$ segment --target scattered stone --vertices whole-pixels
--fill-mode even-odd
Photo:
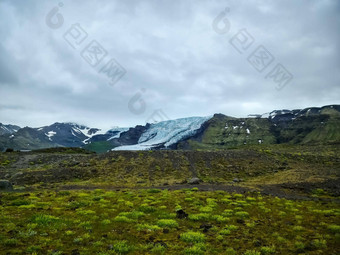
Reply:
[[[0,190],[7,191],[11,191],[13,190],[13,186],[12,186],[11,182],[10,182],[7,180],[0,180]]]
[[[260,239],[256,239],[254,242],[255,247],[259,247],[262,246],[262,242],[263,243]]]
[[[212,226],[211,224],[202,224],[200,227],[201,230],[202,228],[204,233],[208,232],[209,229],[213,227]]]
[[[195,177],[191,178],[188,182],[188,184],[198,184],[202,181],[197,177]]]
[[[182,209],[178,210],[177,209],[176,214],[177,218],[181,219],[189,217],[188,216],[187,212],[186,214]]]
[[[239,182],[241,181],[237,178],[235,178],[234,177],[233,182]]]
[[[75,249],[71,251],[71,255],[80,255],[80,253],[78,249]]]
[[[165,242],[161,241],[157,241],[153,244],[158,244],[166,248],[168,248],[168,246]]]
[[[245,221],[242,219],[237,219],[236,221],[237,223],[245,225]]]

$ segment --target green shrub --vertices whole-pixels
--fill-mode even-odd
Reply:
[[[235,213],[235,216],[239,218],[244,219],[249,217],[249,214],[247,212],[243,211],[239,211]]]
[[[216,221],[217,222],[226,222],[230,220],[229,218],[225,217],[224,217],[221,215],[214,215],[210,217],[212,218],[211,219]]]
[[[188,218],[191,220],[195,221],[208,220],[210,216],[209,214],[204,213],[200,213],[198,214],[189,214]]]
[[[137,226],[137,230],[140,231],[157,231],[162,229],[160,227],[156,225],[142,224],[138,224]]]
[[[188,232],[183,233],[180,235],[180,239],[185,242],[196,243],[204,242],[205,240],[205,235],[199,232],[188,231]]]
[[[329,230],[333,233],[340,233],[340,225],[337,225],[333,224],[328,226],[328,230]]]
[[[158,220],[157,224],[159,227],[163,227],[176,228],[179,226],[177,222],[177,221],[170,219],[160,219],[162,220]]]
[[[312,241],[312,246],[318,249],[325,248],[327,247],[327,241],[323,239],[316,239]]]
[[[300,241],[296,241],[294,244],[294,245],[297,250],[297,251],[302,252],[305,248],[305,247],[304,243]]]
[[[236,251],[232,248],[228,248],[225,250],[225,254],[228,255],[236,255]]]
[[[143,212],[137,211],[133,211],[131,212],[123,212],[119,213],[119,216],[123,216],[127,217],[131,219],[139,219],[139,218],[144,216],[145,214]]]
[[[184,252],[185,255],[200,255],[205,253],[206,248],[204,244],[202,243],[197,243],[191,247],[185,249]]]
[[[116,216],[114,219],[115,222],[132,223],[137,221],[136,220],[128,218],[129,217],[123,216]]]
[[[102,220],[101,224],[104,225],[108,225],[112,222],[108,219],[103,219],[105,220]]]
[[[213,211],[213,208],[209,206],[205,206],[207,207],[202,207],[200,208],[200,212],[205,213],[209,213]]]
[[[113,250],[119,254],[126,254],[133,250],[133,246],[131,246],[126,242],[128,241],[120,241],[116,242],[113,246]]]
[[[146,213],[151,213],[155,211],[156,209],[152,206],[150,206],[146,204],[142,204],[139,208],[139,211]]]
[[[19,241],[17,239],[11,238],[13,239],[7,239],[4,241],[4,245],[7,246],[14,247],[18,245]]]
[[[75,238],[74,238],[73,242],[77,244],[81,243],[83,240],[83,238],[79,237]]]
[[[295,226],[294,225],[293,230],[299,232],[304,230],[305,229],[301,226]]]
[[[222,235],[228,235],[232,232],[228,229],[224,229],[220,231],[219,234]]]
[[[261,246],[260,252],[261,250],[261,254],[265,255],[270,254],[274,254],[275,252],[275,247],[271,246],[272,247],[266,246],[262,247]]]
[[[10,206],[18,206],[27,205],[31,204],[31,202],[27,200],[18,199],[13,201],[10,203]]]
[[[233,210],[231,209],[225,209],[223,213],[222,214],[223,216],[230,217],[233,215]]]
[[[92,226],[90,221],[83,221],[85,222],[81,222],[78,226],[88,230],[92,229]]]
[[[51,224],[56,222],[60,219],[59,218],[51,215],[39,214],[32,217],[32,223],[35,223],[39,225],[45,225],[43,226],[51,225]]]
[[[261,253],[255,250],[248,250],[243,254],[246,255],[261,255]]]
[[[159,244],[157,244],[151,249],[151,253],[156,254],[164,254],[166,250],[167,249],[163,246]]]
[[[76,233],[74,231],[68,230],[66,232],[65,230],[65,234],[68,236],[73,235]]]
[[[225,228],[232,231],[235,230],[239,229],[238,228],[237,226],[233,225],[226,225]]]
[[[91,215],[95,215],[96,213],[96,212],[92,210],[88,210],[78,209],[77,208],[76,213],[83,216]]]

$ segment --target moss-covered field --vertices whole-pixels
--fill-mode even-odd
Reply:
[[[143,189],[75,191],[56,191],[46,190],[30,192],[16,192],[0,193],[0,254],[151,254],[328,254],[340,254],[340,206],[337,200],[315,201],[288,200],[254,193],[239,194],[220,191],[201,191],[196,188],[176,190]]]

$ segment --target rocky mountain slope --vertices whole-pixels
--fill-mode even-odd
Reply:
[[[74,123],[55,123],[51,125],[38,128],[22,127],[0,124],[0,151],[10,148],[18,150],[28,150],[55,147],[82,147],[89,150],[99,152],[105,152],[109,150],[138,150],[161,149],[221,149],[258,144],[279,144],[283,143],[296,144],[311,144],[340,143],[340,105],[328,105],[330,106],[308,108],[301,110],[275,110],[269,113],[250,115],[246,118],[236,118],[217,113],[211,117],[192,117],[166,121],[152,124],[140,125],[129,128],[115,128],[105,132],[97,128],[92,128]]]
[[[0,135],[1,135],[11,134],[17,132],[20,128],[19,126],[13,125],[7,125],[0,123]]]

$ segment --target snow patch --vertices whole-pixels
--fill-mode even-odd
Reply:
[[[57,133],[53,131],[49,131],[46,135],[46,132],[45,135],[50,139],[48,140],[52,141],[51,137],[52,137],[57,134]]]

